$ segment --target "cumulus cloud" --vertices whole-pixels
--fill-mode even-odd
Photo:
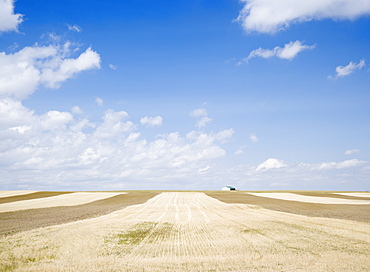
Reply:
[[[51,111],[48,112],[40,116],[40,127],[44,130],[53,130],[63,128],[70,122],[72,121],[73,117],[69,112]]]
[[[351,74],[356,70],[361,70],[366,64],[365,65],[365,60],[360,60],[360,62],[358,63],[351,62],[346,66],[340,66],[336,67],[336,75],[333,77],[335,78],[339,78],[347,76]],[[328,76],[329,80],[333,78],[332,76]]]
[[[23,18],[22,20],[23,15],[14,13],[14,0],[0,0],[0,33],[2,32],[13,31],[17,31],[18,26],[21,22],[22,24]]]
[[[269,158],[264,162],[258,165],[256,169],[256,171],[265,170],[277,169],[285,167],[287,167],[287,165],[283,163],[283,161],[273,158]]]
[[[148,140],[140,130],[141,122],[136,123],[131,120],[128,112],[109,109],[103,113],[100,121],[93,122],[78,114],[72,114],[80,109],[75,107],[72,111],[49,111],[39,114],[24,106],[21,101],[10,98],[1,98],[0,106],[0,182],[5,189],[26,188],[49,189],[91,189],[100,190],[118,188],[174,188],[178,189],[190,185],[192,180],[198,180],[194,188],[221,188],[226,179],[241,188],[254,188],[263,189],[272,184],[282,188],[288,184],[289,188],[303,188],[297,183],[309,184],[318,189],[323,189],[323,179],[328,184],[326,188],[346,188],[338,186],[338,182],[361,182],[368,177],[367,162],[354,159],[340,162],[328,162],[313,164],[287,164],[281,160],[270,158],[256,166],[241,165],[231,166],[218,161],[227,155],[223,144],[232,138],[234,134],[233,129],[210,132],[191,130],[183,134],[175,131],[158,135],[154,140]],[[238,149],[243,151],[244,145]]]
[[[346,155],[350,155],[360,153],[360,150],[358,149],[349,149],[351,150],[347,150],[343,153]]]
[[[101,60],[99,54],[90,48],[89,48],[75,59],[71,58],[67,58],[60,60],[55,59],[55,61],[60,62],[49,66],[44,68],[42,72],[42,81],[47,86],[51,88],[58,88],[61,83],[72,77],[76,74],[82,71],[93,69],[99,69]]]
[[[315,1],[305,0],[301,1],[291,0],[280,1],[272,0],[241,0],[244,4],[244,6],[236,20],[239,21],[247,32],[252,32],[273,33],[287,28],[290,24],[299,23],[315,20],[331,19],[336,20],[344,20],[348,19],[352,20],[362,16],[370,14],[370,2],[362,0],[321,0]]]
[[[249,56],[245,59],[244,58],[243,62],[247,62],[251,59],[257,57],[265,58],[278,57],[278,58],[291,60],[296,57],[299,53],[305,50],[309,50],[315,48],[315,45],[310,45],[312,46],[305,45],[300,41],[296,40],[298,41],[288,43],[283,46],[285,47],[280,47],[278,46],[273,49],[267,49],[259,48],[250,52]]]
[[[366,161],[361,161],[357,159],[354,159],[350,160],[346,160],[342,162],[329,162],[321,163],[319,167],[320,170],[339,169],[356,167],[361,166],[367,163]]]
[[[125,134],[133,131],[137,128],[132,121],[123,121],[128,117],[128,113],[124,111],[119,111],[117,112],[110,109],[105,112],[103,118],[103,122],[99,125],[98,125],[96,130],[94,136],[99,139],[106,138],[111,138],[120,137]]]
[[[67,58],[71,51],[69,42],[62,45],[58,45],[40,46],[26,47],[13,54],[7,54],[0,51],[0,96],[12,97],[21,100],[26,98],[36,90],[41,85],[51,88],[57,88],[66,80],[73,77],[78,73],[87,70],[100,68],[100,57],[98,53],[89,48],[76,58]]]
[[[163,121],[163,118],[161,116],[157,116],[155,117],[144,117],[140,119],[140,123],[147,126],[152,127],[157,126],[161,126]]]
[[[205,178],[209,173],[213,160],[225,156],[226,152],[221,145],[233,136],[234,131],[230,129],[210,133],[195,131],[191,131],[182,136],[179,132],[172,132],[159,135],[152,141],[146,140],[138,130],[139,126],[132,121],[126,111],[117,111],[110,109],[104,112],[101,121],[94,123],[87,119],[82,119],[81,115],[72,115],[81,110],[77,105],[70,111],[49,111],[42,114],[38,114],[22,105],[21,101],[11,98],[0,98],[0,170],[0,182],[7,188],[19,186],[45,188],[61,188],[69,184],[70,188],[76,188],[87,181],[94,182],[94,188],[110,188],[122,180],[134,182],[150,182],[156,180],[162,182],[171,182],[185,178],[194,177],[200,174]],[[154,123],[158,122],[159,118],[154,117],[145,119]],[[48,180],[53,180],[53,184],[48,184]]]
[[[200,128],[204,127],[212,121],[212,119],[208,117],[208,113],[207,113],[206,109],[202,108],[198,109],[196,109],[190,112],[190,116],[191,116],[198,119],[197,120],[196,127]]]

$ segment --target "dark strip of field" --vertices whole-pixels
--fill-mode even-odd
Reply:
[[[207,195],[229,204],[245,204],[256,205],[266,209],[314,217],[321,217],[341,219],[352,220],[370,223],[370,205],[358,205],[326,204],[321,204],[309,203],[294,201],[289,201],[251,195],[244,192],[216,192],[208,191],[210,192],[205,192]],[[304,195],[318,196],[317,194],[313,193],[311,194],[306,194]]]
[[[1,204],[18,201],[28,200],[32,199],[43,198],[61,195],[71,193],[73,192],[36,192],[34,193],[20,195],[5,197],[0,198],[0,204]]]
[[[160,193],[155,191],[132,191],[125,194],[119,195],[109,198],[77,206],[64,206],[60,207],[44,208],[3,213],[0,213],[0,236],[9,235],[19,232],[44,227],[71,222],[84,219],[100,216],[122,209],[128,206],[144,203],[151,198]]]

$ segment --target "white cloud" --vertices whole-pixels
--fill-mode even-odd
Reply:
[[[86,70],[95,69],[99,69],[101,60],[99,54],[90,48],[89,48],[76,59],[68,58],[60,60],[58,64],[53,64],[43,70],[43,72],[41,76],[42,82],[45,82],[45,85],[51,88],[58,88],[61,83],[72,77],[76,74],[82,71]]]
[[[140,123],[147,126],[152,127],[157,126],[161,126],[163,121],[163,118],[161,116],[157,116],[155,117],[144,117],[140,119]]]
[[[358,149],[349,149],[351,150],[347,150],[343,153],[346,155],[350,155],[360,153],[360,150]]]
[[[366,64],[365,65],[365,60],[360,60],[360,62],[358,63],[351,62],[346,66],[340,66],[336,67],[336,76],[333,78],[339,78],[350,75],[351,74],[356,70],[361,70]],[[330,79],[334,77],[330,76],[328,78]]]
[[[124,111],[120,111],[116,112],[110,109],[105,112],[105,114],[103,117],[103,121],[97,128],[95,132],[94,136],[98,138],[111,138],[120,137],[125,134],[129,133],[135,130],[136,126],[131,121],[123,122],[124,119],[128,118],[128,113]]]
[[[212,119],[208,117],[208,114],[206,110],[207,109],[201,108],[197,109],[196,109],[190,112],[190,116],[191,116],[198,119],[196,125],[196,127],[200,128],[204,127],[212,121]]]
[[[226,129],[228,130],[223,130],[217,133],[216,135],[216,139],[222,143],[224,143],[228,141],[228,139],[232,137],[234,133],[234,130],[232,129]]]
[[[73,115],[68,112],[50,111],[40,116],[40,125],[43,130],[52,130],[64,128],[67,124],[73,120]]]
[[[204,127],[212,121],[212,119],[208,117],[207,118],[206,116],[201,118],[197,121],[196,128],[197,126],[199,128]]]
[[[366,161],[361,161],[357,159],[353,159],[351,160],[346,160],[342,162],[329,162],[321,163],[319,167],[320,170],[324,170],[337,169],[349,168],[361,166],[367,163]]]
[[[201,174],[203,174],[207,172],[211,169],[212,169],[212,166],[208,165],[206,167],[198,169],[198,173]]]
[[[82,30],[82,28],[80,26],[76,25],[71,25],[67,24],[68,29],[71,31],[81,32]]]
[[[13,97],[17,99],[25,99],[37,89],[41,85],[52,88],[57,88],[66,80],[73,77],[80,72],[96,68],[100,68],[100,55],[89,48],[75,59],[66,57],[71,53],[70,42],[63,45],[36,46],[30,47],[26,47],[19,51],[13,54],[7,54],[0,51],[0,96]]]
[[[287,164],[280,160],[271,158],[256,166],[241,165],[231,166],[220,161],[226,154],[222,144],[235,135],[233,128],[214,132],[206,132],[193,130],[183,135],[176,131],[159,135],[153,140],[148,140],[140,130],[142,126],[133,122],[127,112],[108,110],[102,115],[102,120],[94,123],[87,119],[79,119],[80,115],[74,116],[72,112],[50,111],[43,114],[38,114],[22,105],[22,102],[8,98],[0,99],[0,182],[5,189],[18,187],[44,189],[92,189],[99,190],[117,188],[172,188],[176,189],[193,188],[221,188],[226,180],[239,188],[252,189],[265,189],[271,186],[278,188],[303,189],[308,187],[318,189],[348,189],[353,187],[340,187],[347,182],[358,184],[367,180],[370,171],[365,168],[370,164],[366,161],[352,160],[311,164]],[[243,146],[238,149],[243,151]]]
[[[241,155],[245,153],[244,150],[246,147],[246,145],[242,145],[244,146],[239,147],[239,149],[235,151],[235,153],[233,154],[237,155]]]
[[[19,132],[17,133],[23,134],[27,131],[33,128],[31,127],[33,126],[28,126],[24,125],[22,126],[12,127],[8,129],[11,130]]]
[[[223,157],[226,153],[221,144],[232,136],[234,131],[230,129],[212,133],[192,131],[183,136],[178,132],[167,133],[159,136],[153,141],[146,140],[138,130],[139,126],[130,120],[127,112],[121,111],[108,110],[103,114],[102,121],[92,124],[88,119],[76,120],[72,112],[50,111],[39,115],[22,105],[20,101],[8,98],[0,99],[0,166],[0,183],[6,186],[14,188],[18,185],[33,187],[42,186],[51,186],[61,188],[68,185],[72,188],[76,188],[87,181],[94,182],[93,188],[109,187],[113,184],[123,180],[135,182],[149,182],[154,179],[163,182],[170,182],[202,174],[205,178],[212,169],[213,160]],[[73,111],[78,111],[79,107],[74,107]],[[48,184],[48,180],[53,180],[53,184]]]
[[[82,112],[83,111],[79,108],[81,107],[75,106],[71,109],[71,112],[77,114],[81,114]]]
[[[315,45],[310,46],[302,44],[302,42],[297,40],[298,41],[287,43],[289,44],[285,44],[283,48],[282,48],[278,46],[273,49],[272,50],[259,48],[250,52],[249,56],[245,59],[244,58],[244,62],[246,62],[253,58],[258,57],[265,58],[278,57],[278,58],[291,60],[297,56],[297,54],[305,50],[314,49]]]
[[[104,103],[103,99],[102,99],[99,97],[98,96],[95,100],[96,104],[101,107],[102,107]]]
[[[339,163],[340,168],[321,169],[319,168],[322,163],[305,163],[293,162],[288,165],[280,160],[276,163],[272,160],[268,160],[261,165],[259,171],[255,171],[259,165],[241,164],[230,166],[231,165],[215,164],[214,168],[206,175],[216,181],[220,188],[224,185],[225,180],[243,190],[265,190],[272,185],[277,189],[304,190],[308,188],[312,190],[364,190],[368,185],[368,179],[370,172],[370,162],[364,161],[360,163],[355,161]],[[286,167],[274,168],[281,166],[280,162]]]
[[[15,31],[17,31],[18,26],[21,22],[22,24],[23,18],[22,20],[23,15],[14,13],[14,0],[0,0],[0,32]]]
[[[316,20],[322,20],[327,18],[335,20],[344,20],[348,19],[352,20],[362,16],[370,14],[370,2],[365,0],[301,0],[303,1],[289,0],[280,1],[272,0],[240,0],[245,4],[238,17],[236,20],[240,22],[245,30],[249,32],[253,31],[265,33],[273,33],[287,28],[291,23],[298,23]]]
[[[190,112],[190,116],[197,118],[200,117],[207,116],[208,114],[206,110],[207,109],[201,108],[197,109],[196,109]]]
[[[273,158],[269,158],[264,162],[257,166],[256,171],[265,170],[277,169],[285,167],[287,167],[287,165],[283,163],[283,161]]]
[[[258,137],[254,134],[250,134],[250,141],[253,143],[257,143],[259,141]]]

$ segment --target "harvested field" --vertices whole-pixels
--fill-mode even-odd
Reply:
[[[368,197],[356,195],[359,194],[363,194],[361,193],[340,193],[326,192],[322,191],[306,192],[296,191],[295,194],[306,195],[306,196],[325,197],[336,198],[345,199],[366,200],[370,200],[370,194],[367,195]]]
[[[240,191],[232,192],[227,192],[211,191],[205,193],[208,195],[226,203],[233,204],[241,204],[256,205],[263,208],[277,211],[302,215],[314,217],[320,217],[341,219],[358,221],[370,223],[370,205],[344,205],[326,204],[308,203],[297,201],[291,201],[272,198],[262,197]],[[303,193],[309,195],[318,196],[323,194],[319,192],[313,192],[309,193]],[[328,194],[332,196],[336,194]]]
[[[121,194],[126,194],[124,193],[116,193],[94,192],[77,192],[75,193],[65,194],[47,197],[25,200],[0,204],[0,213],[31,209],[44,208],[54,207],[61,206],[74,206],[88,203],[115,196]]]
[[[370,193],[337,193],[340,195],[350,196],[359,197],[365,197],[370,199]]]
[[[321,195],[317,196],[299,194],[289,193],[248,193],[250,194],[261,197],[265,197],[284,200],[310,203],[325,204],[335,204],[358,205],[365,205],[370,204],[370,200],[364,200],[350,199],[331,197],[326,197]]]
[[[0,191],[0,198],[5,197],[20,195],[28,194],[37,192],[38,191],[24,190],[18,190],[16,191]]]
[[[23,210],[14,212],[0,213],[0,235],[10,235],[22,231],[31,230],[37,228],[50,226],[99,216],[121,209],[131,205],[135,205],[144,203],[149,199],[158,194],[158,192],[148,191],[132,191],[125,194],[120,194],[116,196],[85,204],[76,206],[68,206],[47,208],[27,210]]]
[[[35,199],[39,199],[47,197],[57,196],[65,194],[71,193],[73,192],[34,192],[34,193],[18,195],[11,196],[5,197],[1,197],[0,200],[0,204],[12,202],[27,200]]]
[[[2,238],[0,244],[1,271],[192,271],[370,271],[370,265],[368,261],[370,253],[370,224],[361,222],[324,218],[317,218],[268,210],[255,205],[235,204],[226,204],[202,193],[188,192],[172,192],[156,195],[144,204],[131,206],[103,216],[25,232]],[[236,195],[229,192],[224,195]]]

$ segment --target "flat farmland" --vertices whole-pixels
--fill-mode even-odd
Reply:
[[[294,200],[285,200],[292,195],[271,195],[265,196],[243,192],[169,192],[148,191],[144,192],[130,192],[75,206],[63,206],[13,211],[0,213],[2,233],[0,240],[0,271],[370,271],[370,225],[368,215],[370,211],[370,199],[365,195],[345,195],[322,192],[306,192],[294,193]],[[14,195],[3,198],[3,204],[14,203],[14,206],[28,194]],[[32,192],[36,200],[44,192]],[[38,224],[31,223],[38,220],[45,220]],[[29,224],[27,228],[20,227]]]

